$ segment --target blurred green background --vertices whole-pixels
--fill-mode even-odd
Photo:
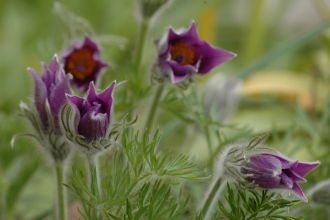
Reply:
[[[231,75],[243,76],[242,103],[232,121],[241,125],[248,125],[254,133],[271,132],[270,143],[287,153],[305,160],[320,159],[326,165],[330,163],[326,158],[329,153],[330,141],[328,136],[329,120],[326,109],[329,92],[330,70],[330,39],[326,27],[316,28],[330,17],[330,3],[324,0],[204,0],[175,0],[152,20],[149,35],[146,42],[143,64],[146,71],[154,61],[155,51],[153,41],[163,34],[169,26],[176,28],[187,27],[193,19],[197,22],[200,37],[218,47],[234,52],[239,55],[231,61],[213,70],[211,74],[197,79],[197,83],[202,87],[209,77],[217,72],[224,72]],[[11,150],[10,141],[14,134],[28,130],[24,119],[18,116],[20,101],[29,102],[33,95],[33,86],[31,78],[26,69],[31,67],[42,73],[41,62],[49,62],[55,53],[60,54],[68,44],[68,30],[66,25],[53,10],[54,2],[42,0],[0,0],[0,7],[0,192],[1,196],[0,209],[0,217],[4,218],[1,210],[10,203],[17,219],[44,219],[50,211],[53,203],[53,178],[50,166],[43,160],[44,156],[35,147],[32,141],[25,138],[19,139]],[[103,44],[103,59],[112,64],[104,76],[101,87],[105,88],[114,79],[121,81],[127,79],[125,72],[130,68],[125,68],[132,58],[139,31],[139,20],[135,0],[104,0],[92,1],[72,0],[60,2],[71,12],[86,19],[93,28],[97,36],[112,35],[127,38],[126,48],[119,47],[112,41]],[[199,147],[206,144],[202,136],[189,153],[194,154],[207,154]],[[329,177],[328,168],[323,168],[313,178],[319,181]],[[266,58],[260,66],[247,70],[259,58]],[[266,53],[282,46],[284,52],[277,55]],[[300,39],[301,45],[292,45]],[[301,39],[306,33],[309,37]]]

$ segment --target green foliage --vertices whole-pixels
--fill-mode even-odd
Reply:
[[[126,213],[121,217],[117,217],[110,213],[108,213],[111,217],[117,220],[124,219],[136,220],[141,219],[146,219],[150,220],[157,219],[179,219],[180,216],[184,211],[189,199],[189,197],[184,200],[181,204],[173,200],[175,199],[171,197],[171,187],[167,184],[160,181],[156,181],[151,188],[151,183],[147,183],[143,185],[138,195],[137,204],[132,204],[127,198],[126,203]],[[136,205],[133,208],[132,205]],[[181,196],[180,192],[179,199]],[[133,212],[132,210],[136,210]]]
[[[301,218],[287,216],[285,212],[297,202],[297,200],[290,201],[282,198],[276,198],[276,193],[270,193],[266,190],[259,192],[251,190],[241,190],[236,187],[237,191],[235,192],[233,188],[227,183],[227,191],[228,195],[225,197],[228,204],[227,206],[221,201],[217,202],[222,215],[231,220],[243,220],[266,219],[273,219],[271,220],[279,219],[290,220],[299,219]],[[220,213],[215,213],[214,217],[219,214]]]
[[[189,195],[181,204],[180,202],[182,195],[181,191],[177,197],[171,193],[171,185],[180,183],[179,179],[194,180],[202,180],[208,178],[202,176],[204,171],[200,170],[190,157],[181,155],[175,158],[171,157],[169,152],[167,153],[159,149],[160,136],[157,131],[151,139],[146,133],[140,141],[139,132],[134,132],[133,128],[128,126],[123,129],[121,137],[121,144],[113,149],[109,156],[108,162],[106,166],[107,174],[102,176],[101,190],[98,189],[97,176],[94,170],[90,183],[90,187],[83,173],[75,170],[72,185],[68,186],[84,204],[85,213],[83,214],[85,219],[95,219],[105,217],[109,219],[178,219],[184,210],[189,200]]]

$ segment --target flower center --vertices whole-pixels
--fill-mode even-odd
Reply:
[[[92,75],[96,66],[96,62],[93,58],[93,54],[92,50],[86,47],[82,48],[74,51],[68,58],[68,60],[65,66],[65,70],[70,73],[77,79],[83,81],[85,80]]]
[[[180,41],[175,43],[171,46],[170,52],[171,56],[171,59],[175,61],[181,66],[186,65],[190,65],[194,64],[194,47],[187,44],[187,43]]]

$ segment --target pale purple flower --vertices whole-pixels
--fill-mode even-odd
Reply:
[[[246,175],[246,179],[248,182],[252,182],[260,187],[270,189],[286,189],[291,191],[304,200],[307,201],[307,199],[304,194],[297,182],[305,182],[304,176],[321,163],[315,162],[309,163],[296,160],[292,160],[280,155],[266,153],[264,154],[258,154],[249,158],[247,163],[241,168],[241,172]]]
[[[81,91],[86,92],[91,81],[97,84],[103,72],[104,68],[108,66],[108,64],[101,61],[100,56],[101,49],[96,43],[86,36],[83,43],[78,41],[68,48],[65,52],[61,57],[61,62],[63,63],[66,74],[70,73],[73,77],[72,81],[72,85]]]
[[[63,105],[67,102],[66,95],[71,93],[69,86],[69,76],[65,75],[64,71],[62,67],[59,63],[56,54],[48,66],[43,62],[43,73],[41,77],[33,68],[28,68],[34,79],[35,88],[34,103],[39,114],[44,127],[47,131],[49,128],[49,123],[52,119],[56,132],[58,132],[60,127],[59,117],[59,113]],[[50,120],[47,111],[47,102],[49,105],[52,118]]]
[[[93,82],[90,83],[89,89],[87,97],[83,98],[76,96],[67,95],[69,101],[75,109],[74,118],[75,116],[75,127],[76,133],[84,137],[85,142],[90,142],[101,138],[105,138],[109,131],[112,119],[113,93],[116,84],[115,80],[110,86],[100,93],[96,93],[95,88]]]
[[[175,32],[171,27],[166,35],[160,40],[158,51],[158,59],[156,65],[156,74],[155,78],[161,79],[165,77],[169,77],[173,83],[178,83],[190,79],[193,74],[198,74],[203,75],[207,73],[215,67],[235,57],[236,55],[223,49],[214,47],[207,42],[199,39],[195,22],[192,22],[190,28]]]

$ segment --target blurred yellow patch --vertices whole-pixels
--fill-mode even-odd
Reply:
[[[312,75],[292,73],[294,72],[261,71],[256,73],[252,75],[244,82],[243,87],[243,95],[250,96],[254,96],[262,94],[271,94],[276,96],[280,99],[288,102],[293,103],[297,100],[305,110],[312,110],[315,104],[315,110],[321,110],[328,95],[330,90],[330,85],[326,81],[319,79],[321,78],[315,79]]]
[[[198,20],[198,31],[200,39],[204,40],[212,44],[216,43],[215,42],[216,34],[216,23],[217,23],[216,19],[220,9],[212,7],[208,7],[202,12]]]

